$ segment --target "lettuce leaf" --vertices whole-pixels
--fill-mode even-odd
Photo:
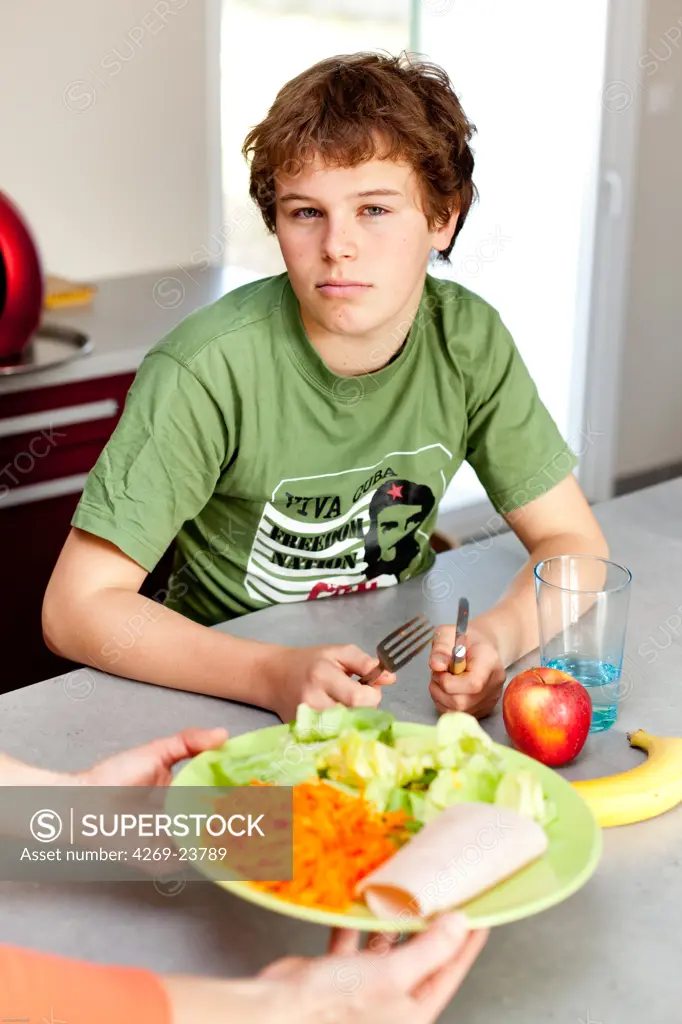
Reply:
[[[291,744],[277,749],[250,755],[229,755],[229,749],[225,756],[212,764],[213,782],[219,786],[239,786],[248,785],[252,780],[290,787],[317,775],[316,752],[301,744]]]
[[[375,708],[348,708],[346,728],[352,728],[365,734],[370,733],[376,733],[375,738],[388,745],[393,745],[393,726],[395,719],[392,713]]]
[[[233,753],[229,740],[210,766],[214,784],[220,786],[240,786],[247,785],[253,780],[283,786],[292,786],[317,776],[317,761],[321,753],[330,741],[302,742],[294,740],[291,735],[284,733],[272,747],[249,754]]]
[[[389,801],[392,795],[397,792],[405,792],[398,787],[395,787],[393,780],[377,777],[373,777],[366,785],[364,789],[364,796],[368,801],[372,803],[379,812],[383,812],[389,809],[394,809],[388,807]]]
[[[417,831],[424,822],[424,817],[426,802],[424,794],[407,790],[402,787],[395,787],[390,792],[384,809],[388,812],[403,810],[409,818],[413,819],[414,825],[410,826],[412,831]]]
[[[343,705],[339,703],[322,711],[316,710],[303,703],[297,706],[296,720],[290,726],[293,737],[299,742],[310,742],[333,739],[338,736],[344,726],[348,709]]]
[[[441,768],[431,783],[425,796],[425,808],[426,820],[430,820],[447,807],[459,802],[482,802],[493,803],[501,776],[501,771],[496,761],[488,758],[481,754],[476,754],[471,757],[459,768]]]
[[[519,813],[536,821],[544,826],[550,823],[556,815],[556,810],[553,803],[545,797],[540,780],[529,769],[518,769],[508,771],[504,774],[498,785],[494,799],[495,804],[513,809]]]
[[[497,757],[474,754],[458,771],[463,790],[468,800],[493,803],[498,786],[503,773],[503,768]]]
[[[305,704],[300,704],[297,709],[296,719],[290,726],[292,737],[301,742],[327,741],[339,737],[343,732],[354,731],[371,734],[371,738],[380,739],[390,745],[393,740],[392,729],[395,719],[391,713],[374,708],[349,708],[337,702],[333,707],[318,711]]]
[[[329,744],[318,758],[317,767],[326,771],[328,777],[354,786],[363,787],[375,778],[393,786],[397,785],[398,757],[394,748],[358,732],[344,732],[337,740]]]
[[[437,767],[437,751],[432,736],[414,735],[412,736],[400,737],[395,740],[394,748],[399,758],[398,775],[398,785],[405,785],[423,778],[426,771]]]
[[[288,731],[272,749],[244,756],[231,756],[229,745],[210,766],[215,786],[246,785],[253,780],[289,786],[320,776],[346,793],[363,794],[380,812],[403,810],[415,831],[454,803],[478,801],[509,807],[547,826],[557,814],[554,805],[545,797],[541,782],[531,769],[508,770],[496,746],[473,716],[459,712],[441,715],[434,733],[393,737],[394,715],[374,708],[348,708],[340,704],[319,712],[302,703]]]
[[[468,798],[464,795],[462,782],[457,771],[451,768],[442,768],[432,782],[424,798],[423,813],[423,818],[426,823],[439,815],[445,808],[459,802],[463,802]]]
[[[460,767],[471,755],[491,753],[494,751],[493,742],[473,716],[462,712],[450,712],[441,716],[436,725],[437,762],[440,767]]]

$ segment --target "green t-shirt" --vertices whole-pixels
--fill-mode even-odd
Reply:
[[[442,496],[464,459],[471,464],[496,509],[503,514],[548,491],[578,464],[543,403],[508,331],[491,305],[458,284],[427,277],[419,309],[400,354],[381,369],[354,377],[338,376],[329,369],[308,340],[287,274],[245,285],[190,315],[146,355],[128,394],[122,417],[87,481],[72,525],[109,540],[149,572],[175,540],[174,564],[165,603],[193,619],[209,625],[274,603],[306,600],[393,585],[430,567],[434,557],[429,542]],[[386,363],[378,345],[373,365]]]

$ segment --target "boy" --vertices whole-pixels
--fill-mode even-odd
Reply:
[[[378,703],[381,691],[350,678],[368,672],[377,661],[354,646],[288,648],[231,637],[205,627],[275,602],[313,599],[393,585],[428,568],[434,558],[429,543],[440,498],[463,459],[473,466],[491,499],[530,553],[529,560],[498,604],[472,621],[468,635],[468,668],[460,677],[446,672],[455,627],[441,628],[431,651],[431,693],[438,710],[460,709],[482,716],[491,712],[501,692],[507,666],[537,645],[532,566],[549,555],[567,552],[607,553],[605,540],[574,478],[575,456],[561,438],[497,312],[462,286],[426,276],[432,250],[447,259],[474,197],[470,125],[444,72],[433,65],[369,53],[327,59],[284,85],[264,121],[249,132],[243,151],[251,157],[251,194],[280,245],[287,273],[242,287],[189,316],[147,355],[132,386],[121,421],[92,472],[44,599],[44,636],[53,651],[125,676],[259,704],[289,720],[301,699],[321,708],[337,700],[356,705]],[[163,607],[137,593],[145,577],[175,539],[175,566]],[[125,627],[131,620],[145,625],[131,647]]]

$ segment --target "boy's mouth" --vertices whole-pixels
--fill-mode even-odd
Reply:
[[[329,279],[320,283],[316,287],[319,292],[328,297],[351,297],[369,289],[373,286],[361,282]]]

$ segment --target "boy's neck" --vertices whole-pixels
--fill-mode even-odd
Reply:
[[[310,341],[328,368],[339,376],[357,376],[378,371],[389,364],[402,349],[419,307],[423,286],[423,282],[402,309],[392,317],[390,322],[369,333],[360,335],[336,334],[328,331],[311,318],[301,306],[300,311],[303,324]]]

